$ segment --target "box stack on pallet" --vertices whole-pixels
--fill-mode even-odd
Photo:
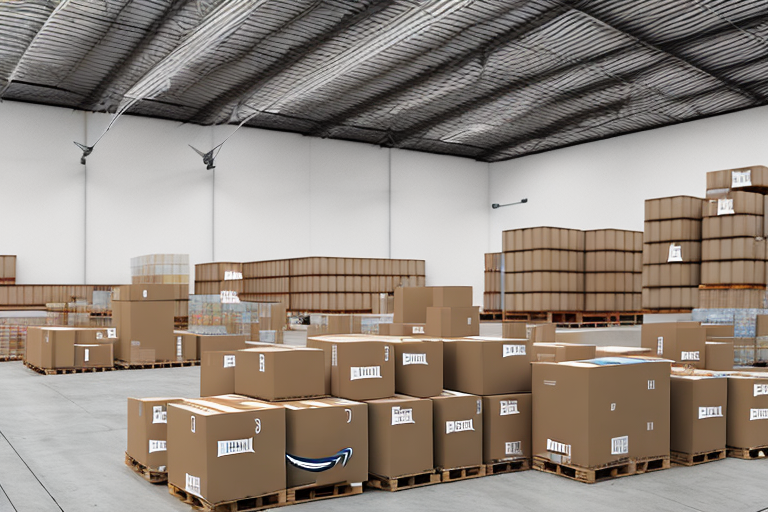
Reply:
[[[201,335],[242,335],[248,340],[275,343],[283,343],[283,334],[287,327],[287,318],[285,304],[278,302],[253,302],[241,301],[235,296],[230,297],[222,293],[215,295],[192,295],[190,304],[189,332]]]
[[[15,284],[16,278],[16,255],[0,255],[0,285],[11,285]]]
[[[496,314],[500,315],[502,310],[501,300],[503,271],[502,265],[503,259],[503,253],[485,253],[485,268],[484,275],[485,281],[484,294],[483,315],[495,318]]]
[[[641,310],[642,272],[642,254],[643,232],[608,229],[587,231],[585,241],[585,311],[614,312],[635,312]]]
[[[177,289],[176,296],[178,297],[174,302],[174,323],[177,329],[185,329],[188,323],[189,309],[189,254],[152,254],[131,258],[131,264],[132,284],[159,284],[174,285]]]
[[[243,295],[243,264],[235,262],[214,262],[214,263],[195,264],[195,281],[194,293],[198,295],[216,295],[222,292],[234,292],[239,295]]]
[[[702,216],[703,199],[687,196],[670,197],[645,200],[645,227],[643,244],[642,309],[658,312],[669,311],[688,311],[698,307],[701,262]]]

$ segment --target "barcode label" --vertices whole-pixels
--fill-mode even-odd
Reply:
[[[403,366],[417,364],[424,365],[428,365],[427,359],[427,355],[423,354],[403,353]]]
[[[183,359],[182,342],[182,337],[177,335],[176,352],[177,360],[181,361]]]
[[[413,409],[402,409],[398,406],[393,406],[392,409],[391,425],[415,424],[413,417]]]
[[[620,437],[614,438],[611,441],[611,455],[619,455],[628,454],[628,436],[624,436]]]
[[[681,361],[699,361],[700,359],[700,351],[685,351],[681,352]]]
[[[662,355],[664,351],[664,338],[660,335],[657,339],[657,355]]]
[[[201,491],[200,490],[200,478],[192,476],[193,475],[186,474],[186,482],[185,489],[186,491],[199,496]]]
[[[224,355],[223,366],[225,368],[231,368],[236,366],[236,356],[234,355]]]
[[[425,333],[424,328],[423,326],[413,326],[412,329],[412,333],[415,334],[423,334]]]
[[[680,245],[671,244],[669,247],[668,259],[667,262],[683,262],[682,255],[682,249]]]
[[[648,390],[655,390],[655,380],[648,380]]]
[[[218,451],[218,457],[236,454],[249,453],[255,453],[253,449],[253,438],[223,441],[217,441]]]
[[[755,384],[754,387],[754,395],[755,397],[763,395],[768,395],[768,384]]]
[[[259,372],[265,372],[265,355],[263,354],[259,354]]]
[[[526,345],[511,345],[503,344],[503,358],[514,356],[522,356],[526,355]]]
[[[571,456],[571,445],[568,445],[548,439],[547,440],[547,451],[564,455]]]
[[[750,409],[750,421],[757,420],[763,420],[768,419],[768,409]]]
[[[84,362],[89,362],[90,359],[89,354],[89,349],[87,348],[85,349],[84,350]]]
[[[521,441],[517,441],[515,442],[505,442],[505,455],[522,455],[521,445]]]
[[[332,348],[332,366],[336,366],[338,365],[337,356],[337,345],[333,345]]]
[[[729,199],[718,199],[717,215],[723,215],[734,214],[733,198]]]
[[[518,405],[517,400],[500,400],[500,416],[504,416],[508,415],[519,414]]]
[[[153,417],[152,424],[163,423],[167,423],[167,413],[163,406],[159,405],[160,406],[153,406]]]
[[[719,417],[723,417],[722,410],[722,406],[715,407],[698,407],[698,419],[702,419]]]
[[[463,432],[466,431],[474,431],[473,420],[469,419],[470,420],[450,421],[446,421],[446,434]]]
[[[159,452],[162,451],[166,451],[166,440],[149,440],[149,453]]]
[[[743,187],[752,186],[751,177],[751,169],[744,171],[732,171],[731,174],[732,183],[731,188],[736,188]]]
[[[113,339],[117,338],[116,332],[116,328],[108,328],[107,331],[107,336],[109,339]]]
[[[351,367],[351,380],[371,379],[382,378],[381,373],[381,366],[371,366],[369,367]]]

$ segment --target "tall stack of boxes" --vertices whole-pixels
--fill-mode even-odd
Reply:
[[[14,285],[16,278],[16,261],[17,257],[14,255],[0,255],[0,285]]]
[[[238,262],[213,262],[215,263],[195,264],[195,294],[204,295],[215,295],[227,291],[242,294],[243,290],[243,264]]]
[[[503,277],[502,267],[503,253],[485,253],[484,281],[484,297],[483,310],[485,313],[501,311],[501,281]]]
[[[112,292],[113,324],[117,329],[120,336],[115,348],[115,359],[126,363],[141,364],[177,360],[177,345],[174,333],[174,315],[175,301],[179,299],[179,286],[164,284],[134,284],[114,287]]]
[[[30,326],[27,331],[27,344],[25,354],[25,364],[39,370],[80,369],[87,368],[109,368],[114,366],[114,347],[119,341],[116,328],[86,328]]]
[[[188,322],[189,290],[189,254],[152,254],[131,258],[131,264],[132,284],[160,284],[173,285],[177,288],[174,303],[174,319],[176,328],[181,329],[186,328]]]
[[[585,311],[618,312],[641,310],[642,274],[642,258],[643,232],[608,229],[585,231]]]
[[[643,244],[642,291],[642,308],[648,310],[688,310],[698,307],[701,265],[702,211],[704,200],[688,195],[645,200],[645,227]]]

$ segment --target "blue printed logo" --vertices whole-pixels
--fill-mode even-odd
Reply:
[[[347,462],[351,459],[353,452],[352,448],[346,448],[341,450],[331,457],[327,457],[315,459],[296,456],[291,455],[286,453],[286,458],[290,464],[301,469],[312,472],[322,472],[331,469],[341,462],[342,466],[346,466]]]

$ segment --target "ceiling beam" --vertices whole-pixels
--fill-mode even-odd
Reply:
[[[215,122],[229,103],[239,103],[242,99],[251,97],[269,81],[282,73],[301,60],[313,49],[322,45],[357,24],[394,4],[396,0],[374,1],[362,11],[344,17],[330,30],[317,35],[307,42],[298,47],[294,47],[290,51],[264,70],[256,70],[195,112],[191,117],[190,122],[201,124],[210,124]]]

